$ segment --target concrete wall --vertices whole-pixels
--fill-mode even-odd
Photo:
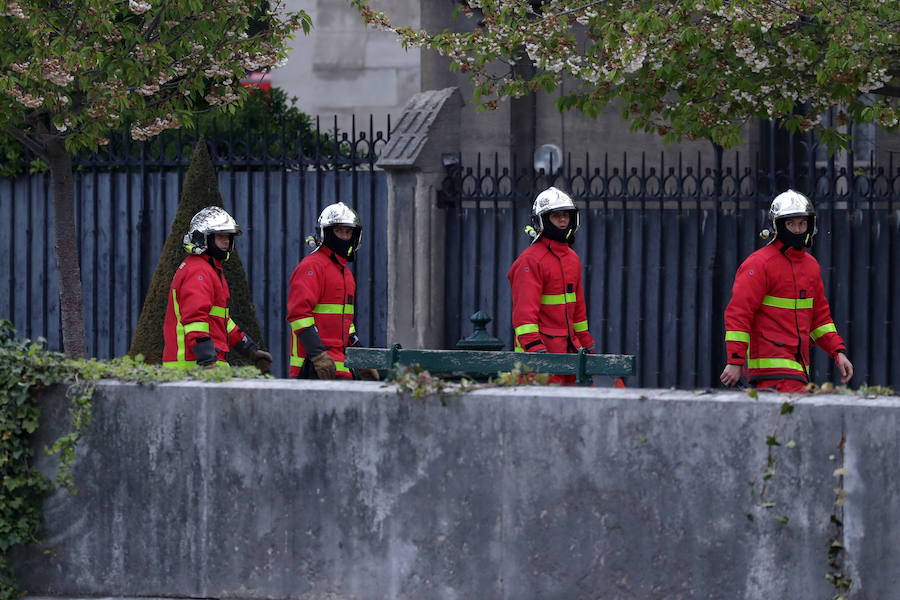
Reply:
[[[553,103],[567,88],[550,94],[542,93],[519,100],[502,102],[497,110],[480,112],[471,100],[473,87],[465,73],[449,71],[450,60],[431,50],[403,49],[395,35],[367,28],[356,10],[343,0],[286,0],[287,10],[305,9],[314,23],[309,35],[296,34],[286,65],[272,72],[272,83],[298,98],[298,106],[308,114],[321,116],[324,129],[331,130],[335,114],[341,130],[349,130],[352,115],[367,120],[369,114],[375,115],[375,130],[384,130],[388,114],[395,125],[407,101],[417,92],[459,87],[466,102],[460,132],[465,163],[472,167],[480,151],[491,163],[496,152],[502,166],[510,166],[514,155],[520,167],[531,167],[531,151],[539,144],[553,143],[572,155],[573,169],[584,166],[586,152],[590,154],[592,167],[602,167],[604,153],[610,153],[610,165],[620,167],[622,155],[627,152],[636,167],[642,151],[647,153],[649,165],[658,167],[661,152],[667,155],[667,165],[677,166],[674,157],[681,151],[693,165],[699,152],[705,165],[712,169],[712,145],[705,141],[664,146],[661,137],[653,133],[631,133],[617,106],[611,108],[595,121],[577,111],[559,112]],[[457,5],[453,0],[372,0],[371,7],[387,14],[395,25],[426,29],[431,32],[472,30],[477,24],[477,18],[452,18]],[[749,147],[739,149],[746,166]],[[749,128],[744,143],[754,143]],[[731,165],[733,154],[728,154],[725,162]]]
[[[108,383],[97,390],[92,427],[80,447],[75,479],[80,493],[56,492],[45,505],[49,556],[35,549],[14,556],[20,578],[33,597],[157,597],[303,599],[554,599],[825,598],[834,595],[825,579],[837,467],[847,468],[843,536],[855,598],[895,598],[900,581],[900,480],[895,476],[900,453],[900,398],[815,397],[798,400],[794,414],[779,416],[782,398],[768,394],[755,401],[745,394],[597,388],[482,389],[465,395],[415,400],[384,384],[276,381],[215,384],[183,383],[155,387]],[[766,496],[776,507],[762,510],[750,493],[751,481],[759,485],[767,462],[766,437],[776,432],[783,445],[772,447],[776,468]],[[43,441],[51,439],[65,416],[60,390],[44,399]]]
[[[333,125],[332,115],[337,115],[340,129],[349,131],[352,115],[365,121],[356,125],[367,127],[369,115],[373,114],[375,130],[385,131],[388,114],[394,123],[409,98],[420,91],[419,50],[406,51],[402,48],[395,35],[366,27],[357,11],[346,0],[285,0],[286,10],[305,10],[313,22],[313,28],[308,36],[299,31],[292,42],[287,64],[272,73],[271,83],[286,90],[289,96],[296,96],[301,110],[312,115],[321,115],[324,129],[330,130]],[[419,23],[419,0],[375,0],[369,3],[374,9],[385,12],[414,27]]]

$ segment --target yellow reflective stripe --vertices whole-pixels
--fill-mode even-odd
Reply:
[[[302,367],[306,359],[302,357],[295,356],[291,356],[289,362],[290,366],[297,367]],[[345,366],[344,362],[339,361],[335,361],[336,371],[342,371],[340,372],[350,373],[349,369]]]
[[[237,326],[235,322],[230,318],[228,318],[226,324],[226,329],[227,333],[231,333]]]
[[[354,309],[353,305],[347,304],[317,304],[313,309],[312,313],[325,314],[354,314]]]
[[[565,293],[567,294],[545,295],[541,295],[541,304],[550,305],[559,305],[576,301],[576,297],[575,293]]]
[[[178,362],[183,362],[185,358],[185,350],[184,327],[181,322],[180,309],[177,299],[176,290],[172,289],[172,294],[173,306],[176,322],[176,347],[177,345],[176,358]]]
[[[162,365],[164,368],[175,369],[189,369],[200,366],[194,361],[177,360],[179,361],[168,361],[163,363]],[[225,361],[217,361],[216,364],[218,366],[228,366],[228,363]]]
[[[833,322],[821,326],[811,331],[810,335],[813,340],[817,340],[818,339],[827,333],[832,332],[836,333],[836,327]]]
[[[515,335],[517,336],[522,335],[528,333],[536,333],[540,330],[537,324],[524,324],[515,328]]]
[[[194,322],[183,325],[182,329],[185,334],[193,332],[200,332],[209,333],[209,324],[206,322]]]
[[[588,329],[588,323],[585,319],[585,321],[578,322],[573,324],[573,330],[576,332],[580,332],[589,330]]]
[[[212,316],[224,318],[228,318],[228,312],[227,308],[218,306],[212,306],[209,313]]]
[[[348,334],[352,334],[356,332],[355,324],[351,323]]]
[[[813,298],[796,299],[775,297],[766,295],[761,303],[764,305],[780,308],[795,309],[813,309]]]
[[[740,331],[725,331],[725,341],[732,341],[743,342],[750,343],[750,335],[748,332]]]
[[[803,372],[804,370],[803,366],[798,362],[788,359],[780,359],[771,358],[767,359],[748,359],[748,367],[751,369],[791,369]],[[805,371],[808,373],[808,366]]]
[[[301,329],[314,325],[315,322],[314,317],[308,317],[289,322],[293,333]]]

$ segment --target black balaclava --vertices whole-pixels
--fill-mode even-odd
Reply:
[[[561,229],[555,226],[549,219],[549,213],[540,216],[543,223],[543,230],[540,236],[551,240],[568,243],[570,245],[574,244],[575,238],[574,230],[576,223],[576,216],[575,211],[569,210],[570,219],[569,224],[565,229]]]
[[[229,244],[227,252],[222,250],[215,244],[215,233],[207,233],[206,254],[222,262],[227,261],[234,246],[234,234],[229,234]]]
[[[776,220],[775,224],[776,230],[776,235],[777,239],[781,240],[784,245],[798,250],[802,250],[811,236],[811,232],[808,227],[807,231],[801,234],[796,234],[789,231],[785,224],[786,218]]]
[[[338,255],[343,257],[348,261],[353,261],[355,258],[355,249],[358,245],[360,234],[360,230],[354,227],[350,240],[343,240],[337,237],[333,232],[334,227],[331,226],[324,229],[324,236],[323,245],[331,249]]]

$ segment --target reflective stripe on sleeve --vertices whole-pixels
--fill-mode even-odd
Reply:
[[[836,333],[836,327],[833,322],[821,326],[811,331],[810,335],[813,340],[816,340],[828,333],[832,332]]]
[[[314,317],[306,317],[289,322],[293,333],[294,332],[311,326],[315,323]]]
[[[209,333],[209,324],[206,322],[195,322],[191,323],[184,324],[182,328],[184,333],[185,334],[193,332],[200,332]]]
[[[750,335],[748,332],[740,331],[725,331],[725,341],[732,341],[750,343]]]
[[[524,324],[515,328],[515,335],[517,336],[522,335],[528,333],[536,333],[540,330],[537,324]]]
[[[589,330],[588,329],[588,323],[585,319],[585,321],[578,322],[573,324],[573,330],[576,332],[580,332]]]
[[[212,306],[209,313],[212,316],[224,318],[228,318],[228,312],[227,308],[218,306]]]

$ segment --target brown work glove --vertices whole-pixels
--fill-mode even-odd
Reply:
[[[361,380],[378,381],[380,380],[379,374],[377,370],[370,368],[358,368],[358,374]]]
[[[336,366],[334,360],[330,357],[326,351],[324,351],[310,358],[313,364],[316,374],[320,380],[332,380],[336,378]]]
[[[270,372],[271,365],[273,361],[273,357],[269,352],[259,349],[249,352],[249,358],[261,372],[265,374]]]

